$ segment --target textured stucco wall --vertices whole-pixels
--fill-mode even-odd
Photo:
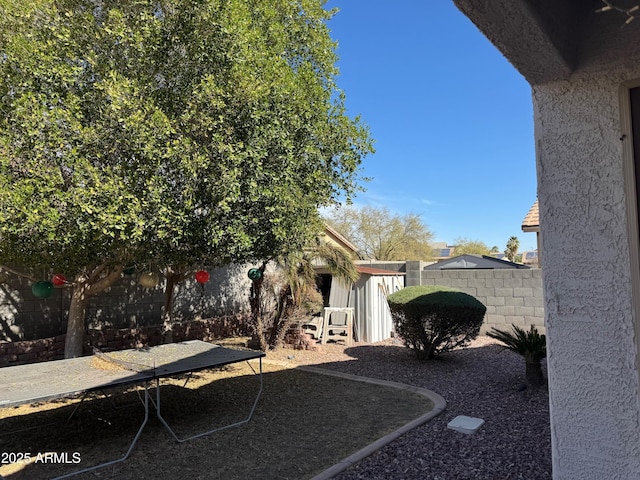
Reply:
[[[543,245],[546,324],[547,330],[554,478],[565,480],[627,479],[640,478],[640,422],[634,322],[632,307],[631,273],[625,202],[619,88],[622,83],[640,77],[640,58],[627,57],[621,59],[609,57],[577,72],[568,80],[533,87],[539,199]]]
[[[634,320],[632,286],[638,265],[631,266],[626,206],[625,187],[623,149],[632,140],[621,124],[620,88],[623,83],[640,79],[640,21],[623,26],[626,17],[618,11],[596,13],[602,1],[544,0],[497,0],[493,1],[453,0],[532,85],[534,107],[544,286],[547,335],[554,479],[565,480],[640,479],[640,404],[638,393],[637,327]],[[569,28],[570,35],[556,35],[558,29]],[[628,7],[635,2],[613,2]]]

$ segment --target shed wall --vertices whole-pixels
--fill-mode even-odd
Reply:
[[[354,286],[351,306],[355,307],[355,325],[356,339],[363,342],[374,343],[391,338],[393,330],[393,323],[387,300],[388,295],[404,287],[404,276],[378,276],[362,275]]]

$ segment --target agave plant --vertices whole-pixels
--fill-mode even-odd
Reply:
[[[543,373],[542,374],[541,360],[546,357],[546,338],[544,334],[540,334],[535,326],[532,324],[528,332],[514,325],[512,325],[512,332],[507,332],[499,330],[493,327],[491,331],[487,332],[488,336],[497,340],[503,343],[503,347],[523,356],[525,360],[527,383],[534,386],[538,386],[544,384]]]

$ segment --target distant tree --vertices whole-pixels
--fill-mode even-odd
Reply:
[[[21,272],[33,279],[59,272],[67,275],[72,293],[68,319],[65,357],[81,355],[86,307],[90,298],[119,280],[123,267],[133,264],[164,271],[177,282],[195,268],[229,262],[268,259],[299,250],[315,236],[320,223],[317,211],[356,191],[360,159],[372,150],[369,135],[358,119],[346,117],[343,93],[336,87],[335,45],[325,23],[333,14],[323,9],[324,0],[293,2],[286,0],[185,0],[93,2],[82,0],[7,0],[0,4],[0,265],[20,266]]]
[[[357,247],[362,256],[369,259],[382,260],[428,260],[434,255],[430,244],[433,234],[417,214],[396,215],[391,213],[387,208],[343,206],[332,210],[324,217],[327,223]]]
[[[505,255],[509,261],[514,262],[517,260],[519,245],[519,241],[517,237],[511,236],[507,242],[505,252],[504,250]],[[521,255],[520,258],[521,261]]]
[[[494,245],[490,250],[490,254],[495,254],[499,253],[499,247]]]
[[[491,252],[490,248],[483,242],[478,240],[473,240],[465,238],[457,238],[454,242],[455,249],[453,253],[455,255],[470,254],[485,255],[489,255]]]

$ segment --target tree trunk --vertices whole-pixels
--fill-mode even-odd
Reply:
[[[283,342],[286,334],[288,330],[292,323],[292,319],[289,311],[285,310],[279,317],[274,320],[269,337],[268,343],[268,347],[270,350],[274,350],[280,346]]]
[[[122,266],[110,267],[103,265],[99,265],[89,274],[84,273],[77,276],[74,282],[68,318],[67,329],[65,343],[65,358],[73,358],[82,356],[85,331],[85,316],[86,310],[90,297],[103,291],[115,283],[119,278],[122,271]]]
[[[293,301],[290,284],[288,285],[280,291],[277,308],[274,317],[271,327],[267,344],[270,350],[275,350],[284,339],[287,330],[291,322],[290,318],[293,305]]]
[[[265,331],[264,323],[261,315],[259,315],[253,319],[253,331],[252,338],[249,344],[251,348],[257,348],[264,352],[267,350],[268,346],[264,329]]]
[[[173,342],[172,330],[173,326],[173,311],[175,286],[185,278],[185,274],[182,272],[168,271],[165,274],[166,279],[165,292],[165,302],[162,317],[163,324],[162,329],[162,343],[167,344]]]
[[[528,384],[532,386],[539,386],[544,385],[544,381],[542,369],[540,361],[525,359],[526,367],[526,379]]]
[[[250,292],[251,324],[253,331],[252,337],[250,344],[252,347],[257,346],[262,351],[266,351],[268,347],[268,343],[266,338],[264,325],[261,310],[262,284],[264,280],[264,276],[262,276],[258,279],[252,281]],[[266,267],[266,261],[260,268],[263,274]]]
[[[83,350],[85,330],[85,314],[88,303],[87,287],[85,284],[75,285],[72,293],[68,317],[67,329],[65,343],[65,358],[73,358],[83,356]]]

